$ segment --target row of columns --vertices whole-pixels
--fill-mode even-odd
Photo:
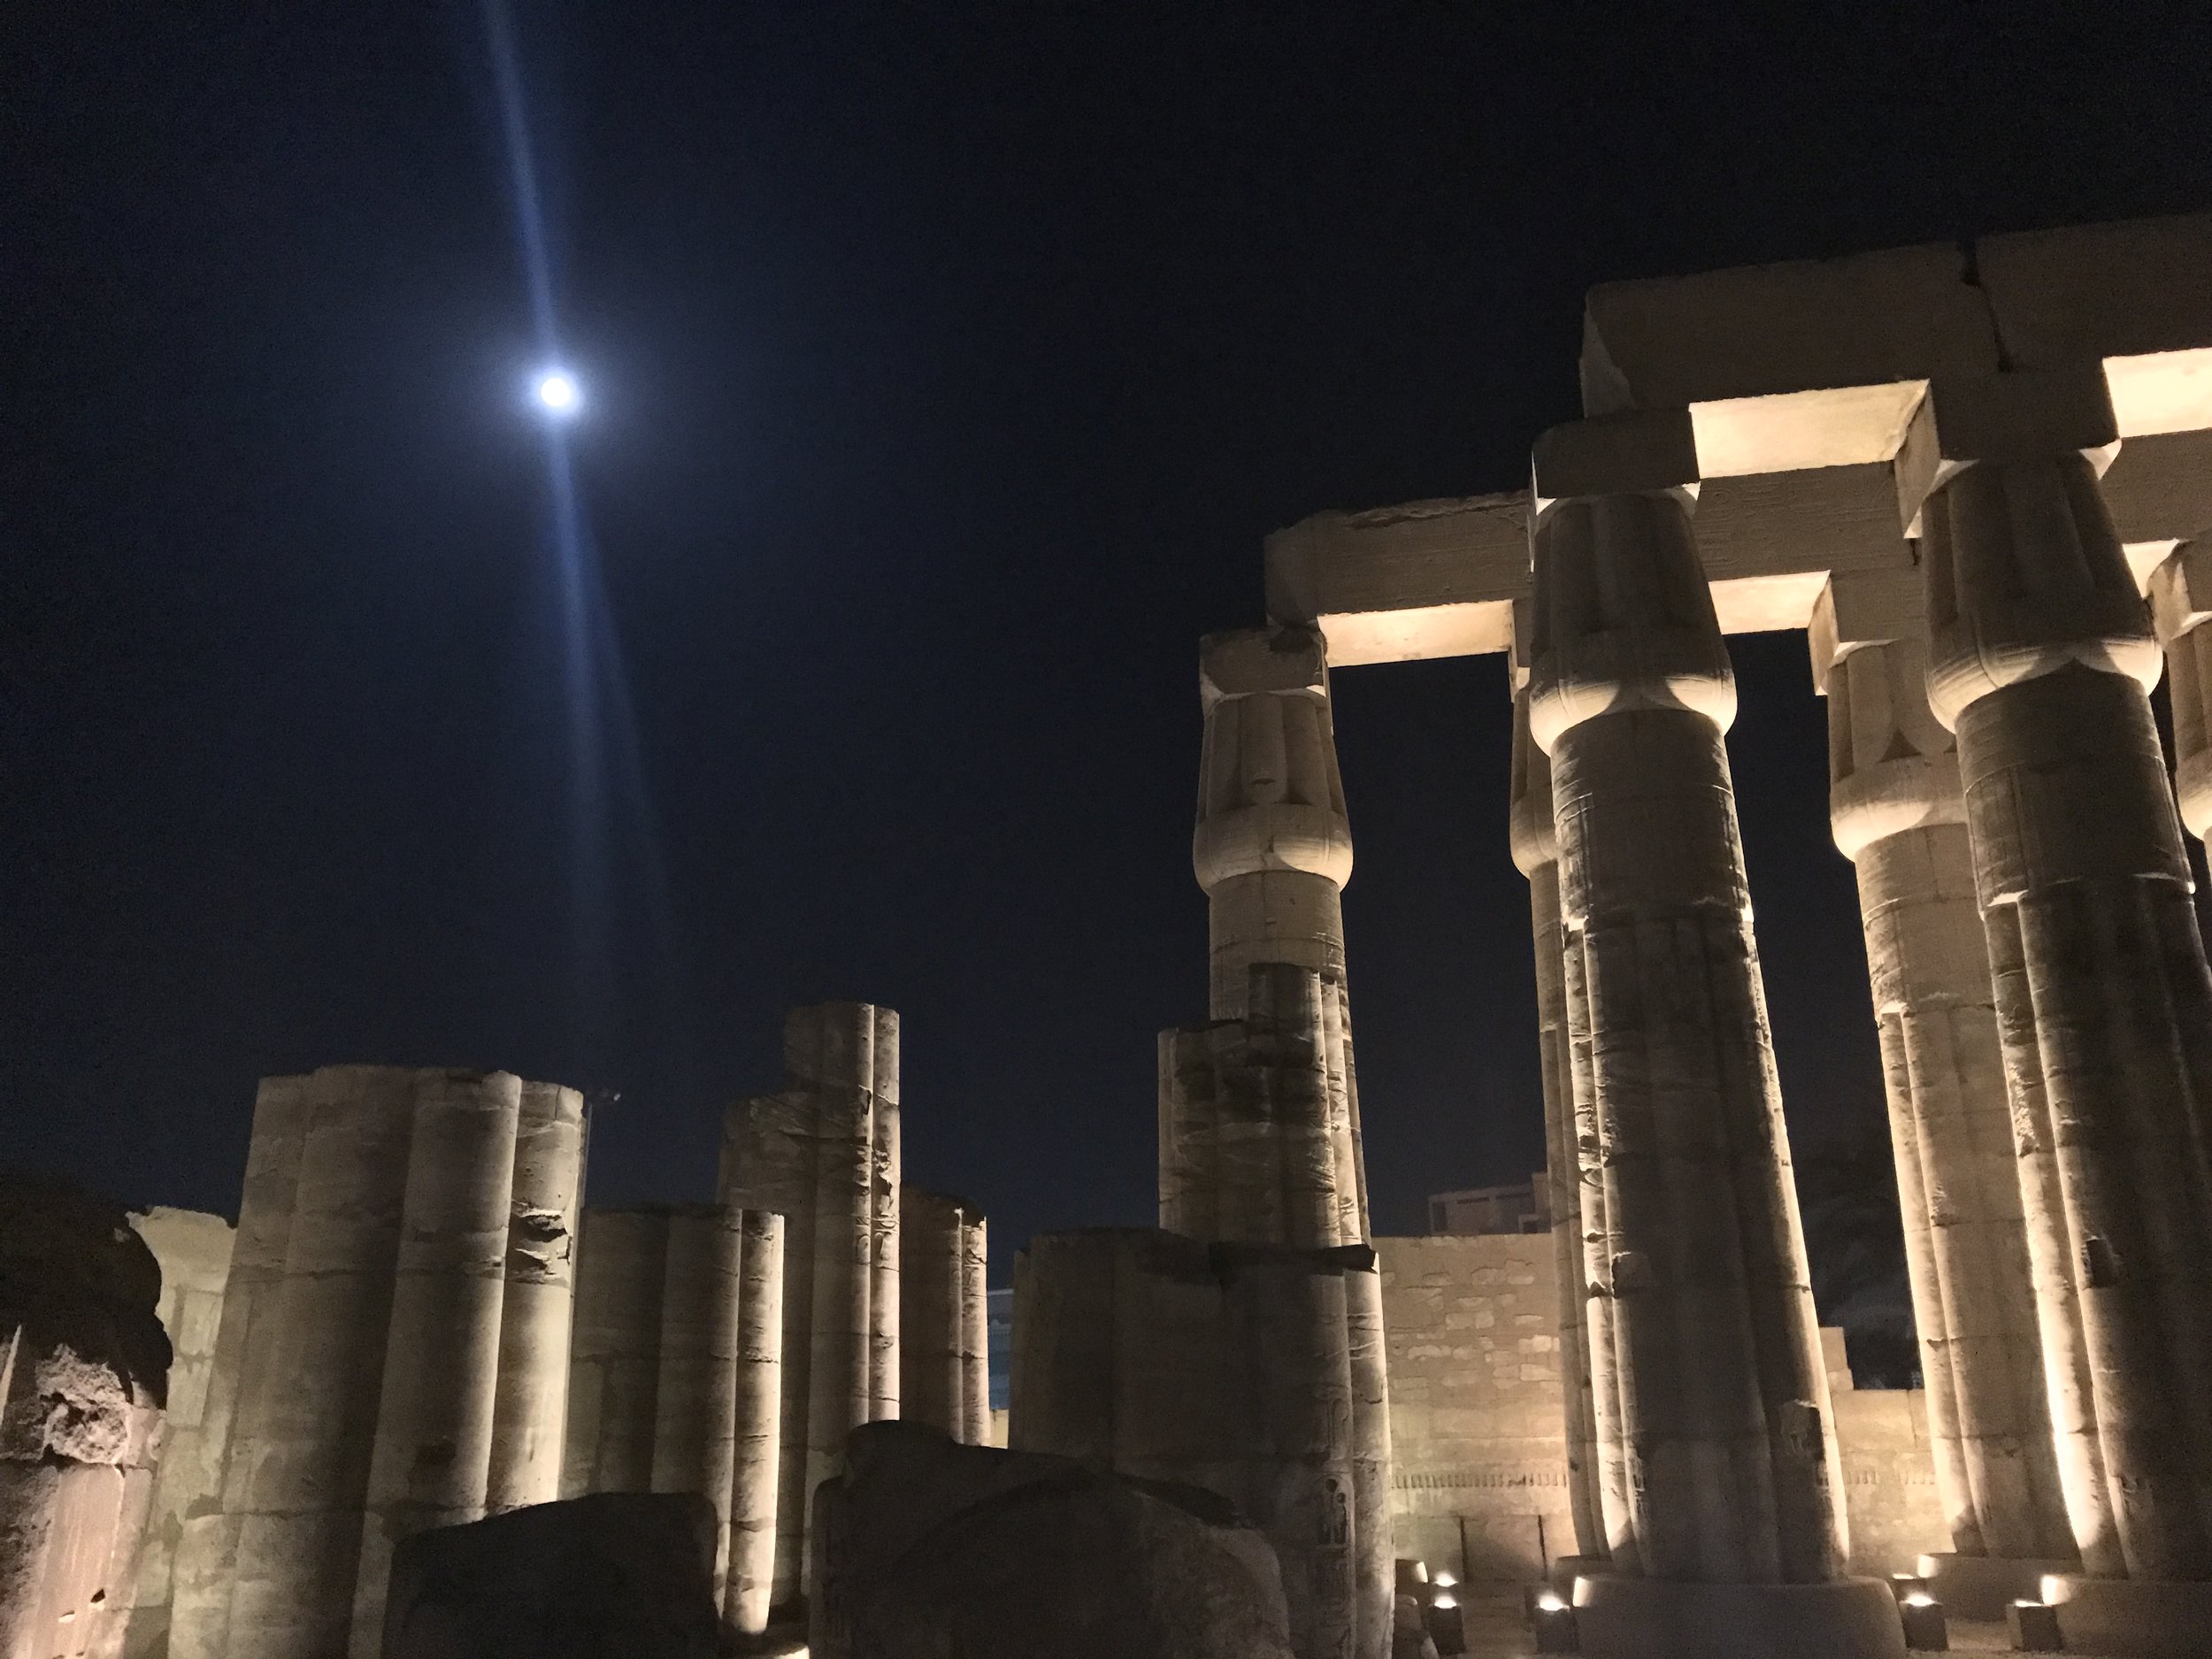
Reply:
[[[612,1492],[700,1493],[717,1517],[712,1590],[726,1632],[738,1640],[762,1635],[769,1620],[777,1528],[786,1218],[780,1214],[716,1206],[654,1207],[587,1210],[580,1240],[562,1496]]]
[[[1816,672],[1828,697],[1835,840],[1857,869],[1939,1483],[1959,1555],[2151,1582],[2212,1578],[2212,990],[2147,688],[2172,664],[2181,800],[2193,826],[2212,826],[2212,678],[2200,671],[2212,587],[2204,544],[2181,546],[2152,578],[2157,637],[2096,486],[2113,427],[2101,373],[2015,373],[1932,388],[1897,470],[1918,573],[1837,575],[1815,621]],[[1531,885],[1547,1118],[1563,1297],[1579,1302],[1563,1367],[1578,1543],[1617,1574],[1722,1582],[1834,1580],[1847,1554],[1828,1417],[1723,740],[1735,704],[1726,656],[1690,528],[1696,473],[1686,416],[1608,417],[1549,434],[1538,448],[1534,598],[1517,627],[1513,850]]]
[[[726,1116],[718,1188],[718,1201],[729,1208],[776,1212],[787,1217],[783,1259],[783,1334],[777,1534],[772,1596],[778,1610],[795,1609],[803,1593],[813,1490],[842,1469],[846,1436],[855,1426],[899,1416],[900,1254],[899,1043],[896,1012],[864,1003],[831,1002],[791,1010],[785,1029],[786,1087],[779,1093],[737,1102]]]
[[[241,1218],[202,1422],[203,1444],[220,1484],[183,1528],[175,1564],[170,1652],[180,1659],[322,1659],[332,1653],[377,1654],[392,1548],[413,1531],[477,1519],[494,1508],[555,1498],[566,1392],[571,1251],[583,1164],[584,1109],[577,1092],[499,1073],[342,1065],[264,1081],[257,1097]]]

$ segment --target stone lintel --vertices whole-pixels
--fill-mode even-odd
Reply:
[[[2212,346],[2212,292],[2201,277],[2212,259],[2212,214],[2199,213],[1985,237],[1969,244],[1937,244],[1598,286],[1586,299],[1582,380],[1586,409],[1594,415],[1632,408],[1686,407],[1822,389],[1875,388],[1939,376],[2195,353]],[[2171,382],[2188,364],[2115,365],[2116,400],[2128,417],[2142,411],[2119,383],[2132,373]],[[2126,436],[2178,426],[2129,425]],[[2144,388],[2149,403],[2173,395]]]
[[[2212,540],[2192,542],[2177,548],[2155,569],[2147,585],[2154,625],[2162,643],[2169,643],[2212,618]]]

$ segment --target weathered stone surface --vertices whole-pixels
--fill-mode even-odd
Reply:
[[[964,1444],[987,1444],[989,1424],[987,1284],[987,1220],[980,1209],[967,1201],[906,1185],[901,1198],[901,1419],[940,1429]]]
[[[520,1509],[476,1523],[424,1531],[402,1540],[393,1555],[381,1659],[710,1659],[718,1652],[718,1622],[710,1581],[717,1525],[710,1505],[696,1494],[601,1494]]]
[[[119,1653],[159,1451],[172,1348],[157,1317],[160,1269],[122,1210],[57,1182],[0,1177],[0,1659],[73,1659]]]
[[[817,1494],[816,1578],[821,1587],[810,1634],[816,1659],[1290,1659],[1280,1574],[1271,1547],[1214,1494],[1187,1486],[1112,1477],[1069,1459],[958,1445],[920,1425],[892,1423],[864,1426],[850,1437],[847,1473]]]

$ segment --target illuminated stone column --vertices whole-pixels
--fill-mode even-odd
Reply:
[[[1329,1053],[1340,1190],[1361,1206],[1338,1230],[1363,1239],[1367,1233],[1358,1100],[1346,977],[1341,892],[1352,868],[1352,847],[1334,748],[1324,642],[1312,627],[1287,626],[1209,635],[1202,643],[1200,682],[1205,724],[1193,868],[1209,899],[1210,1017],[1217,1021],[1243,1018],[1256,964],[1285,964],[1317,972],[1326,988]]]
[[[786,1217],[764,1210],[741,1211],[743,1236],[729,1530],[728,1571],[724,1604],[725,1625],[741,1638],[757,1638],[768,1625],[774,1585],[780,1427]]]
[[[1736,708],[1732,675],[1689,525],[1694,455],[1687,416],[1652,413],[1593,420],[1548,433],[1537,445],[1530,726],[1552,763],[1563,954],[1577,959],[1588,1013],[1590,1083],[1611,1255],[1594,1291],[1611,1306],[1631,1522],[1580,1609],[1586,1654],[1638,1652],[1652,1624],[1694,1586],[1711,1615],[1710,1651],[1770,1651],[1791,1632],[1823,1629],[1832,1652],[1901,1652],[1894,1608],[1883,1586],[1842,1578],[1847,1552],[1838,1456],[1793,1190],[1723,734]]]
[[[854,1426],[898,1410],[898,1015],[869,1004],[833,1002],[791,1010],[785,1032],[786,1089],[735,1103],[726,1117],[719,1190],[724,1204],[785,1214],[783,1389],[774,1601],[795,1611],[809,1553],[805,1543],[813,1489],[842,1469],[845,1437]]]
[[[2200,841],[2212,830],[2212,631],[2203,625],[2212,621],[2212,532],[2180,544],[2154,572],[2149,589],[2153,619],[2165,655],[2171,701],[2176,757],[2174,781],[2182,822]]]
[[[1262,963],[1250,966],[1243,1018],[1163,1033],[1160,1042],[1162,1226],[1210,1240],[1323,1247],[1359,1240],[1342,1230],[1363,1206],[1343,1202],[1340,1123],[1333,1122],[1327,1032],[1330,987],[1317,972],[1293,964]]]
[[[1586,1261],[1585,1194],[1560,920],[1557,839],[1554,832],[1551,772],[1548,759],[1529,734],[1527,693],[1523,686],[1516,693],[1509,824],[1512,856],[1530,885],[1540,1076],[1545,1118],[1548,1187],[1558,1291],[1562,1393],[1571,1510],[1578,1555],[1601,1559],[1608,1550],[1603,1475],[1609,1471],[1617,1484],[1624,1468],[1611,1399],[1616,1388],[1609,1317],[1594,1332]],[[1607,1453],[1601,1455],[1593,1378],[1602,1370],[1609,1395]],[[1614,1493],[1613,1513],[1617,1524],[1626,1525],[1625,1488]],[[1589,1186],[1595,1189],[1600,1172],[1594,1167]],[[1594,1348],[1602,1349],[1602,1363],[1593,1358]]]
[[[964,1444],[986,1444],[988,1438],[987,1332],[986,1217],[972,1203],[910,1186],[902,1194],[902,1417],[941,1430]]]
[[[1960,1565],[1947,1562],[1946,1603],[1961,1607],[1974,1578],[1988,1582],[1972,1616],[1994,1618],[2011,1596],[2036,1597],[2041,1574],[2068,1568],[2076,1555],[2060,1480],[1993,978],[1973,882],[1973,867],[1954,742],[1925,701],[1926,642],[1918,634],[1918,576],[1906,570],[1900,580],[1836,580],[1823,596],[1812,626],[1816,674],[1828,700],[1832,822],[1837,845],[1856,868],[1937,1482]],[[1875,621],[1874,631],[1906,627],[1904,637],[1854,640],[1855,611],[1875,608],[1893,587],[1906,589],[1901,619]],[[2078,1341],[2062,1332],[2054,1350],[2069,1363]]]
[[[384,1606],[394,1548],[416,1532],[482,1519],[492,1455],[505,1271],[523,1084],[512,1073],[433,1071],[417,1073],[387,1334],[353,1601],[350,1650],[355,1659],[374,1659],[381,1651]]]
[[[2013,1106],[2031,1235],[2060,1236],[2085,1359],[2085,1399],[2062,1397],[2083,1380],[2054,1373],[2054,1412],[2062,1437],[2093,1424],[2096,1456],[2062,1462],[2075,1531],[2087,1571],[2141,1581],[2212,1580],[2212,987],[2191,898],[2191,878],[2147,695],[2162,665],[2158,646],[2096,482],[2115,430],[2101,366],[1933,383],[1898,464],[1904,505],[1917,510],[1931,622],[1930,703],[1955,733],[1975,874],[2001,999],[2032,1017],[2039,1087],[2016,1087]]]
[[[220,1659],[227,1651],[231,1590],[242,1517],[221,1507],[225,1464],[243,1389],[245,1360],[273,1317],[282,1280],[306,1122],[308,1080],[303,1075],[261,1079],[257,1092],[235,1237],[201,1423],[204,1502],[185,1516],[173,1569],[167,1652],[171,1659]]]
[[[559,1496],[572,1320],[575,1241],[580,1213],[587,1134],[586,1110],[580,1092],[557,1085],[525,1082],[522,1091],[508,1231],[495,1422],[485,1507],[491,1512],[549,1502]]]

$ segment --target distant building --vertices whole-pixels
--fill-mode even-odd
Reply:
[[[1468,1236],[1548,1232],[1550,1226],[1545,1179],[1539,1175],[1524,1183],[1432,1194],[1429,1200],[1429,1234],[1433,1235]]]

